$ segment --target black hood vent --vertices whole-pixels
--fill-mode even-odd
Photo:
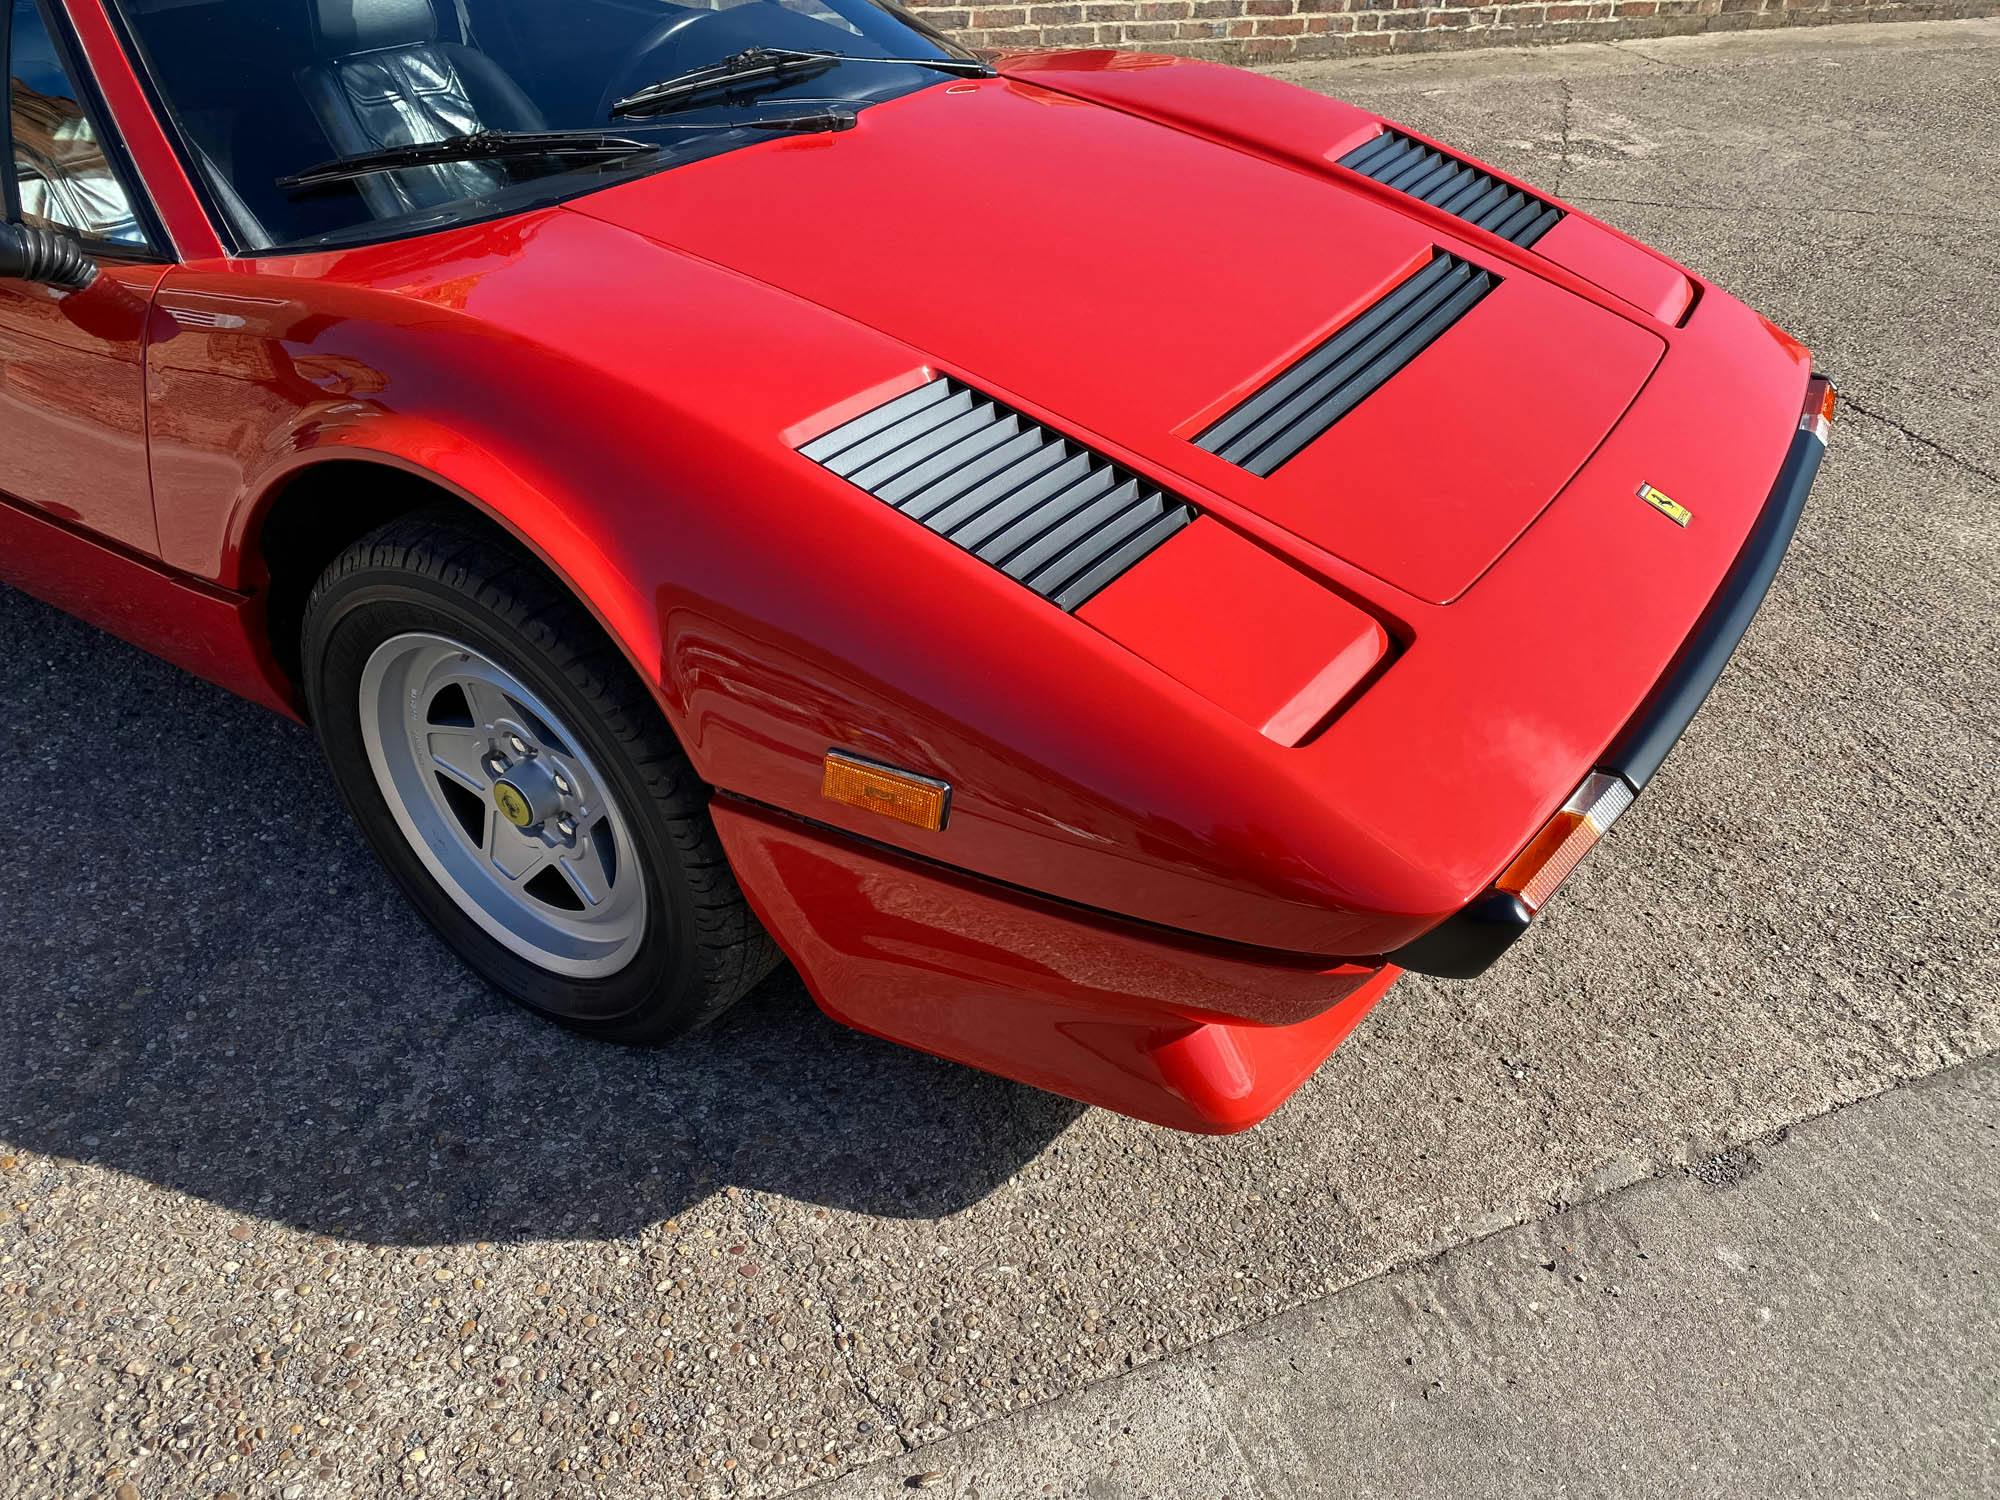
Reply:
[[[1197,446],[1264,478],[1314,441],[1434,343],[1500,282],[1495,275],[1441,250],[1431,261],[1196,438]]]
[[[1493,233],[1520,247],[1528,248],[1565,217],[1562,209],[1512,186],[1481,169],[1396,132],[1388,131],[1339,159],[1339,164]]]
[[[1073,611],[1190,522],[1197,512],[1144,479],[956,380],[943,376],[805,444],[800,452],[1067,610]]]

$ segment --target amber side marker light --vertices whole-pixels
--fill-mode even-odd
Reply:
[[[951,795],[950,784],[911,772],[889,767],[835,750],[827,753],[824,764],[822,794],[829,800],[869,811],[931,831],[942,831],[948,819]]]
[[[1617,817],[1634,801],[1635,793],[1621,777],[1603,772],[1593,772],[1496,882],[1497,888],[1516,896],[1530,913],[1538,912],[1586,854],[1600,841]]]

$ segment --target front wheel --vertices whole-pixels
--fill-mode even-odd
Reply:
[[[664,1041],[716,1017],[776,964],[776,952],[735,885],[709,818],[703,788],[642,684],[594,621],[548,575],[504,538],[454,516],[418,515],[393,522],[348,549],[324,575],[307,604],[301,650],[307,699],[341,796],[381,860],[415,906],[477,972],[522,1004],[579,1030],[621,1041]]]

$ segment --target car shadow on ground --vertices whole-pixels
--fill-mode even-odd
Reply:
[[[715,1026],[666,1050],[633,1050],[582,1040],[522,1014],[467,973],[399,899],[344,819],[309,732],[232,698],[15,592],[0,587],[0,798],[33,833],[31,855],[0,866],[0,1137],[22,1149],[101,1164],[245,1214],[383,1244],[626,1236],[734,1184],[846,1210],[910,1218],[945,1216],[979,1201],[1037,1155],[1081,1113],[1081,1106],[855,1034],[822,1017],[786,968]]]

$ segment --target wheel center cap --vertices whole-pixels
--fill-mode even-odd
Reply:
[[[511,767],[496,781],[492,790],[492,799],[501,816],[511,825],[523,831],[534,829],[561,811],[562,799],[550,769],[537,758]]]
[[[501,816],[514,826],[524,830],[532,826],[535,821],[532,805],[525,794],[509,781],[501,781],[494,786],[493,800]]]

